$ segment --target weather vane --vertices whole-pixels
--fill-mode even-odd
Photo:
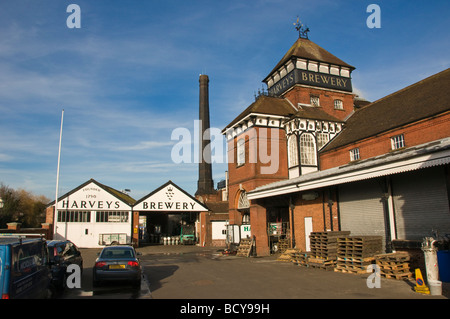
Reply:
[[[296,27],[295,28],[299,33],[299,38],[303,38],[308,39],[308,32],[310,31],[308,27],[303,25],[303,24],[300,20],[299,22],[299,18],[297,15],[297,21],[294,23],[292,24]]]

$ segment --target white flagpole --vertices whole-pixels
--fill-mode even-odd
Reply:
[[[54,224],[54,234],[56,234],[56,223],[58,215],[58,193],[59,183],[60,163],[61,147],[62,137],[63,121],[64,113],[64,109],[62,110],[61,121],[60,135],[59,142],[58,158],[57,169],[56,187],[55,202],[55,213],[53,222]]]

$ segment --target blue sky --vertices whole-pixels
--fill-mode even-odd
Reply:
[[[68,192],[91,178],[117,189],[131,189],[131,196],[138,199],[170,180],[193,195],[197,189],[197,164],[173,163],[170,152],[177,141],[171,140],[172,131],[180,126],[193,132],[194,120],[198,118],[198,78],[201,73],[209,75],[211,126],[222,129],[254,100],[254,92],[263,87],[262,81],[296,40],[298,36],[293,24],[298,16],[311,30],[310,39],[357,69],[352,74],[354,91],[369,100],[373,101],[449,67],[450,63],[450,1],[399,1],[329,0],[307,1],[264,0],[238,1],[175,0],[155,1],[16,0],[0,2],[0,182],[14,188],[20,188],[54,199],[61,113],[64,108],[64,118],[59,195]],[[366,26],[367,6],[373,2],[381,7],[381,29],[370,29]],[[69,29],[66,24],[68,5],[73,3],[81,7],[81,29]],[[213,164],[213,176],[216,183],[225,177],[226,163]]]

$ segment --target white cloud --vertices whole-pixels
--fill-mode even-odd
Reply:
[[[12,156],[5,154],[0,153],[0,162],[9,162],[13,160],[14,158]]]
[[[137,144],[128,146],[120,146],[116,147],[117,151],[133,151],[140,150],[138,151],[145,150],[154,149],[156,148],[168,146],[173,145],[173,143],[169,142],[146,141],[145,141],[142,141]]]

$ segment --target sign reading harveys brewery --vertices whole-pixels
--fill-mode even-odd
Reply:
[[[198,212],[209,211],[201,203],[171,182],[169,182],[137,202],[133,208],[136,211],[153,211],[194,212]]]
[[[268,89],[270,95],[278,96],[296,84],[303,84],[345,91],[351,92],[352,90],[351,79],[339,76],[323,73],[314,72],[303,70],[298,69],[294,69]]]

